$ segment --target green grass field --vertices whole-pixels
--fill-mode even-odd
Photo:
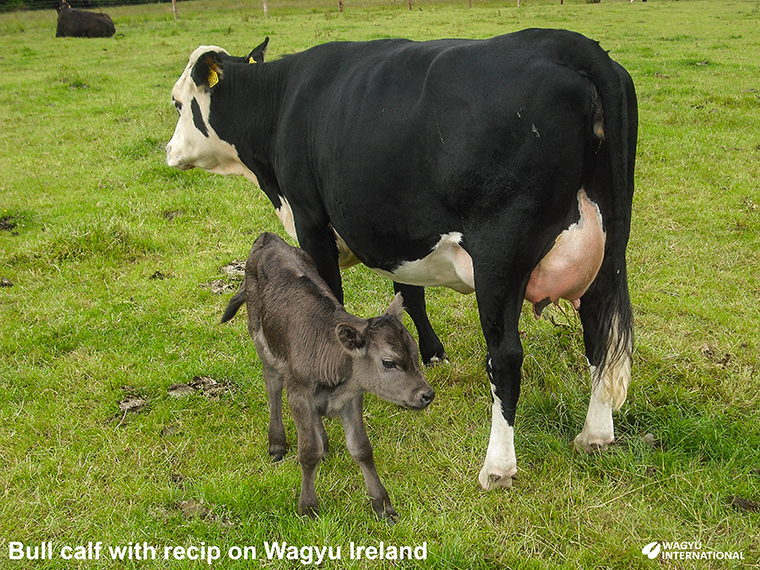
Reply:
[[[268,560],[264,542],[341,548],[342,560],[322,562],[325,568],[739,568],[760,566],[760,20],[760,2],[753,0],[566,1],[510,0],[415,1],[411,12],[404,0],[346,0],[342,15],[333,1],[270,1],[266,20],[258,0],[181,2],[176,23],[169,4],[108,9],[118,28],[114,39],[55,39],[55,11],[0,14],[0,450],[0,568],[203,568],[207,562],[178,559],[182,548],[218,546],[222,557],[213,568],[244,567],[228,557],[230,547],[256,546],[252,568],[301,568],[307,560]],[[266,441],[266,397],[258,361],[241,316],[226,326],[217,323],[237,282],[222,270],[234,260],[244,259],[255,237],[264,229],[285,235],[263,193],[244,180],[167,168],[163,151],[176,123],[169,93],[195,46],[214,43],[241,55],[270,35],[270,59],[328,41],[402,36],[419,39],[459,36],[481,38],[533,26],[569,28],[593,37],[630,71],[638,88],[640,124],[634,216],[628,259],[637,341],[630,398],[615,418],[618,443],[602,456],[581,456],[570,445],[583,424],[590,391],[579,319],[568,305],[534,322],[527,306],[521,323],[526,357],[516,431],[519,477],[512,491],[482,493],[475,482],[487,449],[490,421],[490,399],[474,296],[429,289],[429,312],[452,360],[426,373],[438,396],[431,408],[415,414],[368,396],[364,415],[380,473],[401,519],[392,527],[374,519],[359,470],[347,453],[338,421],[327,421],[332,453],[316,479],[322,515],[314,522],[296,515],[300,471],[293,451],[281,464],[270,463]],[[362,267],[344,273],[347,309],[362,316],[378,314],[392,298],[392,286]],[[641,553],[647,543],[698,542],[690,551],[741,553],[741,560],[651,560]],[[350,544],[426,547],[426,561],[350,560]],[[113,562],[107,548],[131,544],[156,546],[157,560]],[[33,546],[52,541],[54,560],[11,560],[13,541]],[[192,394],[176,398],[171,385],[193,383],[195,377],[214,379]],[[60,553],[86,557],[88,542],[103,542],[100,559],[63,561]],[[290,418],[285,422],[291,445],[296,441]]]

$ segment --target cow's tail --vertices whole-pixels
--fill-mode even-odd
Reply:
[[[624,403],[630,381],[633,344],[633,316],[627,283],[626,250],[630,230],[638,117],[635,91],[631,77],[623,67],[611,60],[598,46],[599,56],[587,72],[601,99],[601,109],[594,109],[592,131],[598,142],[595,146],[596,159],[606,162],[595,169],[596,184],[607,196],[603,198],[606,235],[605,258],[599,274],[592,287],[597,287],[596,296],[600,301],[596,309],[594,339],[590,339],[592,348],[589,358],[593,370],[592,379],[595,384],[604,381],[606,395],[612,399],[614,409],[618,410]]]

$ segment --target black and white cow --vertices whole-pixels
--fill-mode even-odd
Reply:
[[[630,75],[593,41],[569,31],[531,29],[486,40],[332,42],[271,62],[251,64],[211,45],[197,48],[171,93],[180,117],[167,151],[167,164],[182,169],[199,167],[215,173],[245,175],[268,195],[286,229],[314,259],[319,272],[342,302],[340,269],[360,262],[395,282],[419,331],[423,360],[446,356],[426,317],[423,286],[446,286],[464,293],[476,292],[481,324],[487,345],[487,369],[493,397],[491,437],[479,481],[481,488],[510,487],[517,469],[513,429],[520,386],[523,352],[517,327],[523,299],[532,303],[537,316],[548,303],[569,299],[580,313],[593,385],[585,427],[575,440],[577,450],[603,450],[614,438],[612,411],[624,404],[630,379],[633,336],[625,253],[630,227],[637,128],[636,96]],[[266,42],[252,53],[262,55]]]

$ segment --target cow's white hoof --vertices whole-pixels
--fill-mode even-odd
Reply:
[[[516,467],[507,470],[495,469],[491,469],[484,467],[481,471],[478,479],[480,488],[485,491],[488,491],[496,488],[511,489],[513,481],[517,471]]]
[[[590,454],[602,452],[606,451],[608,447],[614,440],[614,435],[595,435],[585,430],[574,439],[574,447],[577,452],[584,452]]]

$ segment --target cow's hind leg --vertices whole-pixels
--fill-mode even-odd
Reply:
[[[535,235],[531,228],[526,226],[524,215],[505,212],[481,212],[473,217],[473,223],[464,225],[468,249],[472,256],[479,316],[487,348],[486,368],[491,385],[492,405],[491,412],[492,424],[486,457],[478,478],[479,486],[484,490],[501,487],[509,489],[517,472],[515,445],[515,417],[520,391],[523,350],[518,327],[528,278],[542,251],[535,247],[536,239],[527,237]]]
[[[584,338],[587,358],[590,366],[592,390],[588,411],[583,429],[574,442],[576,450],[588,452],[603,451],[614,439],[614,430],[612,412],[619,409],[625,401],[631,377],[631,366],[633,342],[632,316],[624,261],[616,263],[608,257],[593,284],[582,298],[579,310],[584,331]]]
[[[420,352],[424,364],[434,365],[448,359],[443,345],[429,321],[426,308],[424,287],[402,284],[394,282],[394,292],[402,294],[405,309],[412,319],[418,332]]]

